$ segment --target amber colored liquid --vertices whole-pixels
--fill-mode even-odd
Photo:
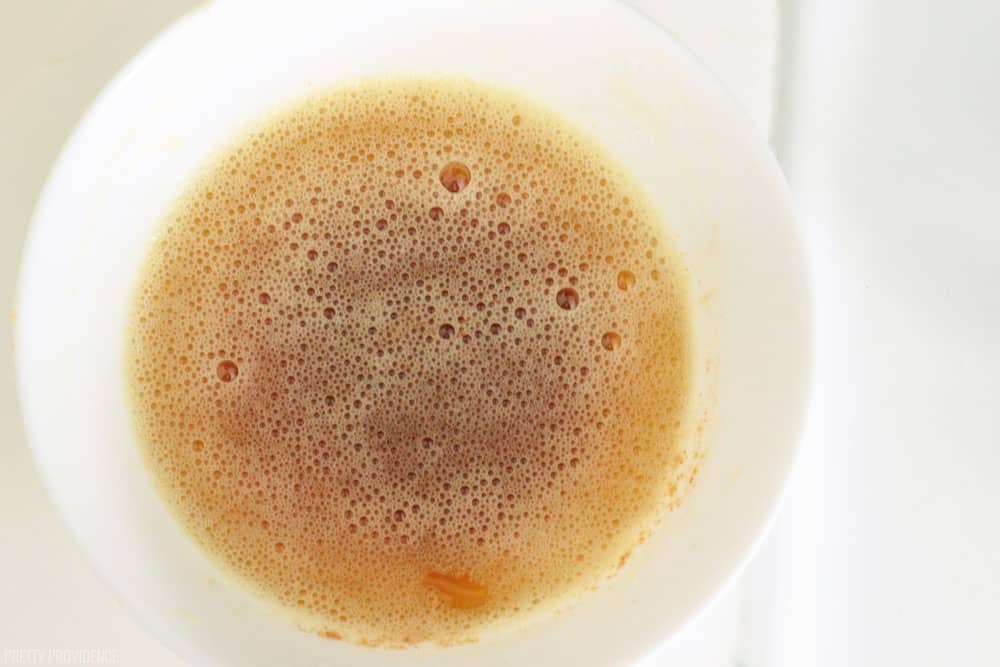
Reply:
[[[167,501],[196,540],[240,580],[321,635],[372,644],[469,641],[502,624],[568,601],[615,570],[669,502],[683,456],[681,439],[690,392],[690,333],[686,269],[626,171],[557,117],[518,97],[465,83],[395,81],[367,84],[306,99],[243,136],[204,169],[172,210],[153,246],[134,301],[127,355],[135,419],[153,476]]]

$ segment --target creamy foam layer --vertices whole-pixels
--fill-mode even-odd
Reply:
[[[295,614],[300,623],[333,637],[378,644],[467,641],[536,610],[564,603],[617,569],[675,492],[685,452],[681,441],[691,380],[686,270],[629,176],[595,144],[524,99],[466,83],[396,81],[366,84],[309,99],[263,123],[214,160],[177,203],[154,244],[137,293],[127,351],[137,427],[155,477],[172,507],[199,542],[245,582]]]

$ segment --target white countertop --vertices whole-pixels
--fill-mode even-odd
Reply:
[[[797,0],[790,7],[781,44],[793,58],[783,64],[782,114],[776,125],[779,151],[798,199],[815,263],[819,312],[817,389],[803,453],[775,529],[749,570],[712,608],[645,664],[695,666],[1000,665],[1000,644],[990,636],[1000,614],[1000,491],[993,477],[1000,461],[1000,216],[994,197],[1000,186],[1000,102],[995,67],[1000,55],[993,32],[1000,23],[1000,5],[990,0]],[[0,121],[0,307],[8,313],[25,226],[49,165],[84,107],[119,66],[168,22],[196,3],[191,0],[47,0],[7,2],[0,25],[0,80],[5,86]],[[95,578],[38,483],[20,427],[8,355],[0,357],[0,663],[53,664],[55,658],[28,663],[11,649],[100,649],[124,665],[177,665],[181,662],[137,625]],[[778,0],[636,0],[636,4],[677,34],[725,81],[764,131],[771,123]],[[0,347],[10,349],[10,330],[0,328]]]
[[[1000,484],[1000,255],[1000,89],[997,85],[999,3],[992,0],[801,0],[789,26],[796,67],[789,72],[785,124],[779,136],[780,153],[799,203],[817,262],[818,304],[818,393],[801,474],[811,479],[816,497],[810,552],[816,573],[812,580],[819,665],[999,665],[1000,649],[995,633],[1000,613]]]

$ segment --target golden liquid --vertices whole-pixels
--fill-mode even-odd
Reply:
[[[521,98],[466,83],[394,81],[366,84],[307,99],[240,138],[198,177],[173,209],[152,249],[134,302],[127,353],[136,424],[153,473],[167,501],[200,544],[258,593],[291,611],[301,625],[331,637],[372,644],[470,641],[494,627],[570,600],[616,570],[670,499],[684,454],[681,440],[690,386],[687,272],[628,173],[560,119]]]

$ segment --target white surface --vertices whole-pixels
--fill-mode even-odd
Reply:
[[[817,664],[828,666],[1000,665],[1000,646],[995,632],[1000,612],[1000,485],[1000,242],[1000,89],[997,85],[999,4],[992,0],[935,1],[925,0],[803,0],[790,28],[796,37],[789,49],[798,55],[786,95],[788,115],[778,144],[820,260],[820,393],[806,464],[800,470],[824,500],[814,513],[811,549],[819,576],[803,582],[820,604]],[[797,620],[808,606],[798,594],[789,597],[789,618]]]
[[[127,664],[150,664],[150,660],[169,658],[161,649],[148,643],[143,647],[143,636],[136,631],[121,637],[115,626],[132,627],[112,601],[80,570],[79,559],[75,546],[69,544],[40,493],[27,465],[22,443],[17,435],[9,456],[14,479],[5,488],[3,517],[6,528],[8,519],[15,529],[20,522],[22,529],[5,531],[5,539],[16,538],[7,546],[1,582],[6,593],[9,584],[12,594],[8,598],[34,602],[39,613],[34,617],[25,614],[23,605],[13,614],[14,605],[8,604],[0,614],[0,644],[4,648],[83,648],[87,647],[118,648],[121,661]],[[712,632],[712,618],[733,620],[724,603],[690,630],[688,661],[702,660],[701,664],[721,664],[712,660],[713,653],[719,658],[720,635]],[[740,42],[740,48],[756,43],[761,57],[756,60],[747,57],[748,51],[742,51],[742,57],[726,59],[717,51],[712,52],[718,69],[740,71],[740,63],[751,63],[744,69],[747,79],[767,71],[766,58],[770,57],[770,43],[759,42],[765,28]],[[78,32],[88,19],[107,29],[107,24],[101,24],[102,13],[72,18],[65,35],[58,35],[57,45],[63,48],[68,40],[79,39]],[[706,43],[723,41],[707,30],[700,33],[691,28],[692,16],[690,12],[678,11],[678,26],[687,21],[688,42],[697,49],[699,39]],[[60,60],[56,60],[44,68],[19,67],[11,76],[16,86],[19,81],[39,82],[38,74],[58,72]],[[753,86],[740,79],[744,95],[749,90],[748,103],[760,104],[768,97],[759,90],[767,86]],[[4,119],[3,126],[17,127],[16,121],[39,122],[38,114],[32,115],[28,106],[13,110],[25,115],[10,120]],[[23,140],[25,148],[36,148],[35,143],[48,138],[43,124],[38,135],[18,136],[15,130],[10,138]],[[14,183],[25,173],[24,165],[11,165],[11,174],[5,184]],[[684,654],[684,639],[673,644],[668,651],[676,659]],[[20,44],[14,34],[11,50],[30,50],[32,43]],[[42,557],[51,557],[58,554],[46,570],[37,566]],[[18,35],[33,36],[24,23],[31,21],[29,15],[19,28]],[[720,629],[730,637],[733,624],[722,621]],[[25,524],[33,519],[41,530],[24,530]],[[756,116],[764,124],[767,111],[758,106]],[[73,66],[79,66],[80,55],[61,62]],[[38,160],[39,181],[46,162]],[[12,224],[11,234],[15,237],[22,229]],[[92,588],[81,595],[76,591],[87,584]],[[21,192],[20,202],[31,202],[30,197]],[[741,650],[746,647],[736,645],[721,652]],[[100,41],[100,46],[114,45],[112,39]],[[26,151],[14,149],[5,152],[11,156]],[[64,569],[76,566],[79,571],[66,573]],[[106,34],[119,36],[124,33],[109,30]],[[14,59],[5,59],[5,66],[14,65]],[[46,29],[50,35],[54,28],[47,24]],[[68,589],[75,592],[69,597],[65,593]],[[669,10],[669,5],[663,4],[660,9]],[[724,4],[716,2],[717,10]],[[147,647],[152,656],[145,655]],[[24,212],[31,206],[27,203]]]

